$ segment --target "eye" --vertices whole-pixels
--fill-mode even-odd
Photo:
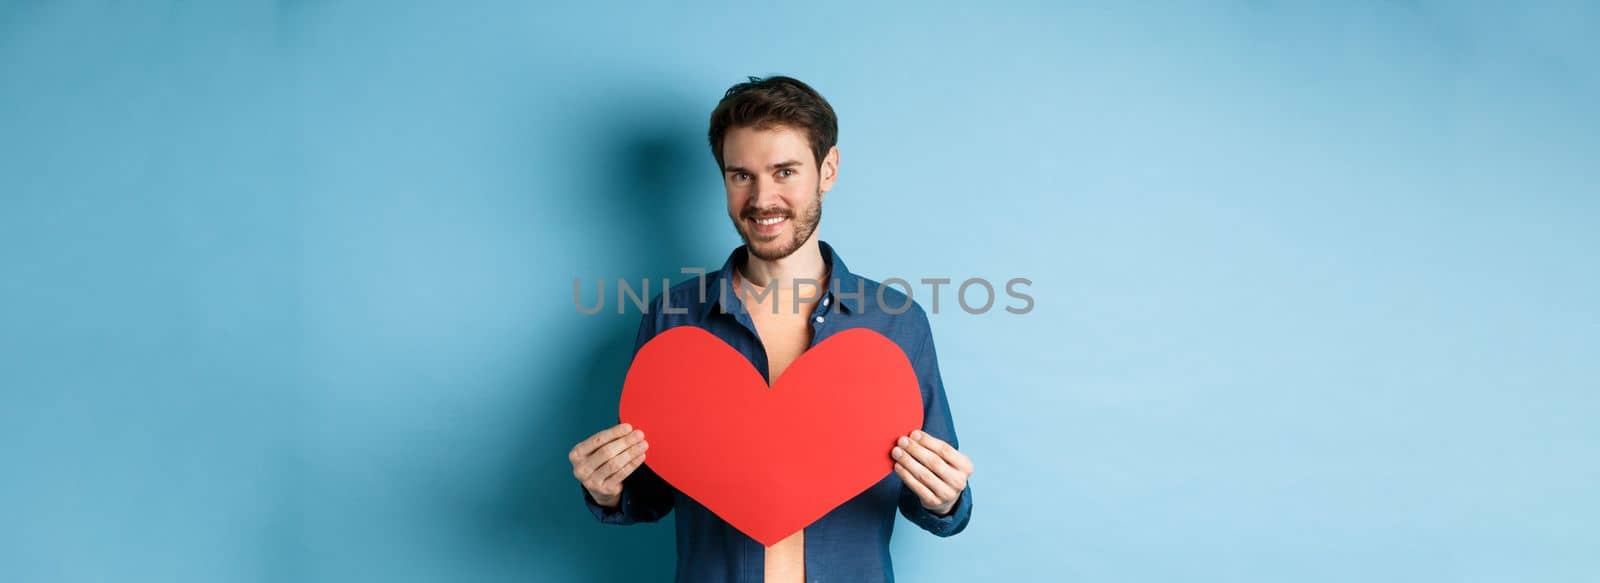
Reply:
[[[780,177],[788,177],[794,175],[794,170],[789,168],[784,168],[779,171]]]
[[[750,178],[749,174],[742,172],[738,172],[734,174],[733,179],[736,181],[742,181],[746,180]]]

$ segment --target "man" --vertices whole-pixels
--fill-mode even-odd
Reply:
[[[804,529],[766,549],[669,485],[645,465],[648,443],[642,432],[624,423],[601,431],[576,445],[568,454],[591,512],[607,525],[652,522],[677,509],[677,581],[707,582],[890,581],[893,575],[888,546],[896,508],[914,524],[942,538],[962,532],[970,518],[972,461],[958,449],[926,314],[904,294],[849,272],[833,248],[817,238],[823,195],[833,187],[838,172],[837,123],[833,109],[814,89],[795,79],[778,76],[738,84],[729,89],[710,117],[709,145],[723,174],[729,216],[745,244],[733,252],[720,271],[684,281],[653,299],[636,338],[635,351],[660,332],[683,324],[704,328],[742,353],[770,384],[806,349],[845,329],[865,327],[885,335],[904,350],[918,377],[924,408],[924,428],[901,437],[887,454],[894,460],[894,472]]]

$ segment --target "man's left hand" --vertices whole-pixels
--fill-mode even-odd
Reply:
[[[941,516],[950,514],[965,488],[974,468],[969,458],[947,443],[921,431],[913,431],[910,435],[898,438],[896,447],[892,449],[891,455],[895,462],[894,470],[902,480],[919,498],[923,507]]]

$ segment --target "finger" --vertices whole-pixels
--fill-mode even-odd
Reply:
[[[910,470],[903,465],[897,463],[894,467],[896,474],[900,476],[904,484],[911,489],[925,507],[936,507],[942,504],[935,495],[912,474]]]
[[[899,463],[904,466],[941,501],[954,499],[957,494],[945,481],[926,466],[917,457],[900,447],[895,447],[892,454]]]
[[[633,427],[627,423],[621,423],[596,433],[578,444],[574,449],[572,458],[575,462],[589,457],[600,447],[632,431]]]
[[[594,467],[584,479],[585,484],[597,489],[607,480],[623,469],[636,458],[643,454],[648,446],[647,442],[640,441],[625,448],[616,454],[604,460],[598,465]],[[612,442],[614,444],[624,441],[620,439]],[[627,476],[623,474],[618,480]]]
[[[637,455],[632,457],[630,461],[602,482],[603,492],[609,494],[620,493],[623,481],[637,469],[645,460],[646,454],[641,452]]]
[[[644,441],[643,431],[635,430],[600,446],[581,463],[586,475],[591,474],[601,466],[630,448]]]
[[[974,469],[971,460],[964,454],[948,443],[921,430],[912,432],[910,437],[937,454],[952,466],[970,476]]]
[[[932,472],[948,486],[957,490],[964,489],[966,476],[958,470],[949,465],[936,453],[924,446],[918,441],[907,438],[899,439],[904,442],[901,446],[913,457]]]
[[[587,475],[593,474],[605,464],[635,445],[644,441],[643,432],[636,430],[602,445],[587,457],[581,464],[582,470]]]

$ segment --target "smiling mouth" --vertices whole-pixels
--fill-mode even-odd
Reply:
[[[785,216],[770,216],[768,217],[750,217],[745,220],[751,225],[752,234],[764,237],[771,237],[777,235],[789,221],[789,217]]]

